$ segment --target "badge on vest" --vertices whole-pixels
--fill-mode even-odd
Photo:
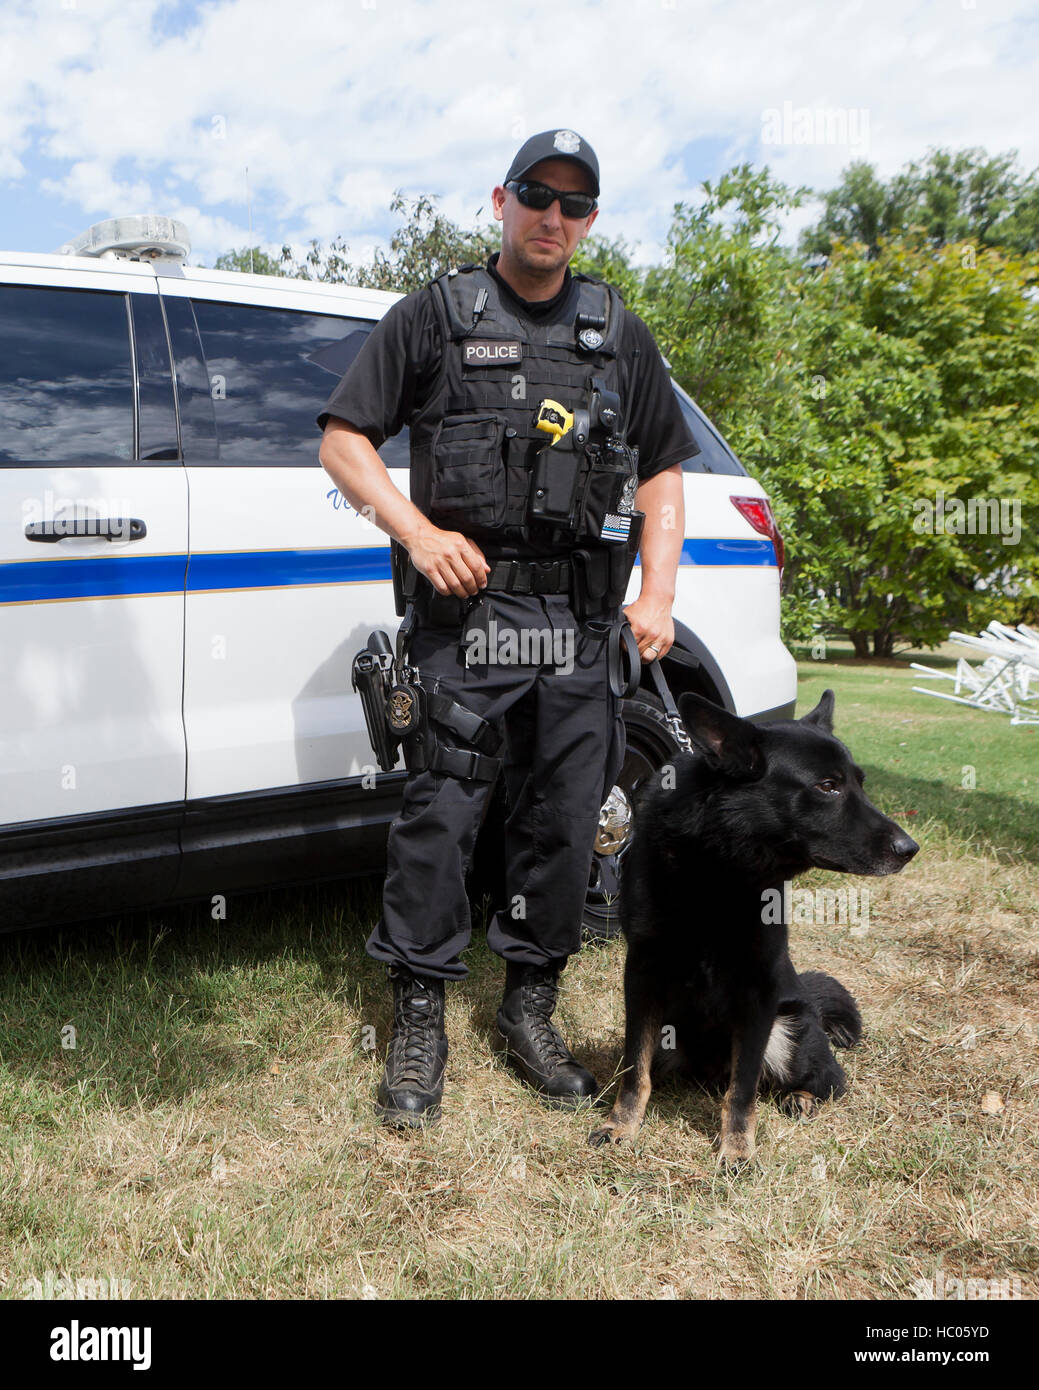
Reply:
[[[463,342],[463,366],[488,366],[518,363],[522,360],[522,342],[518,340],[480,339],[469,339]]]

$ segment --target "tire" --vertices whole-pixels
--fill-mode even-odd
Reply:
[[[622,712],[625,726],[626,746],[624,759],[616,784],[631,804],[645,779],[681,751],[668,724],[662,704],[656,697],[641,690],[623,703]],[[582,925],[584,940],[595,942],[614,938],[620,934],[619,889],[626,846],[613,855],[594,854]]]

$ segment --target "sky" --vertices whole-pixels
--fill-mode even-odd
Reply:
[[[825,191],[855,159],[867,159],[885,178],[932,147],[1017,150],[1024,169],[1039,166],[1039,4],[1034,0],[529,0],[507,6],[446,0],[0,0],[0,249],[49,253],[99,219],[145,211],[175,217],[189,227],[192,264],[211,264],[224,250],[254,244],[273,252],[342,236],[356,261],[385,243],[397,222],[388,209],[394,191],[437,194],[447,215],[466,227],[489,219],[490,196],[523,139],[540,130],[575,129],[599,154],[602,188],[596,234],[628,240],[642,262],[659,255],[675,202],[697,202],[701,183],[739,162],[768,165],[786,182]],[[790,215],[787,240],[818,215],[818,202]]]

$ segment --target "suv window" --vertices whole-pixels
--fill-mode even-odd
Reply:
[[[0,291],[0,463],[119,462],[132,460],[134,436],[133,391],[126,296],[116,292],[6,285]]]
[[[337,343],[327,351],[313,353],[312,358],[339,379],[344,375],[365,342],[374,324],[366,323],[353,328]],[[378,452],[387,468],[410,468],[410,431],[406,425],[398,434],[385,441]]]
[[[692,434],[699,446],[700,453],[682,462],[682,471],[746,476],[746,471],[737,458],[692,399],[676,383],[672,382],[680,407]]]
[[[318,467],[318,441],[313,422],[329,395],[329,370],[311,357],[372,326],[367,321],[306,312],[196,299],[192,301],[204,350],[215,411],[221,464]]]

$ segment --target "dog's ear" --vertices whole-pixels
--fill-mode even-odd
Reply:
[[[823,693],[817,706],[801,718],[800,722],[815,724],[819,726],[829,733],[833,732],[834,693],[832,689],[827,689]]]
[[[733,778],[753,778],[765,769],[759,730],[752,723],[693,693],[685,693],[679,697],[678,704],[682,719],[691,740],[712,767]]]

